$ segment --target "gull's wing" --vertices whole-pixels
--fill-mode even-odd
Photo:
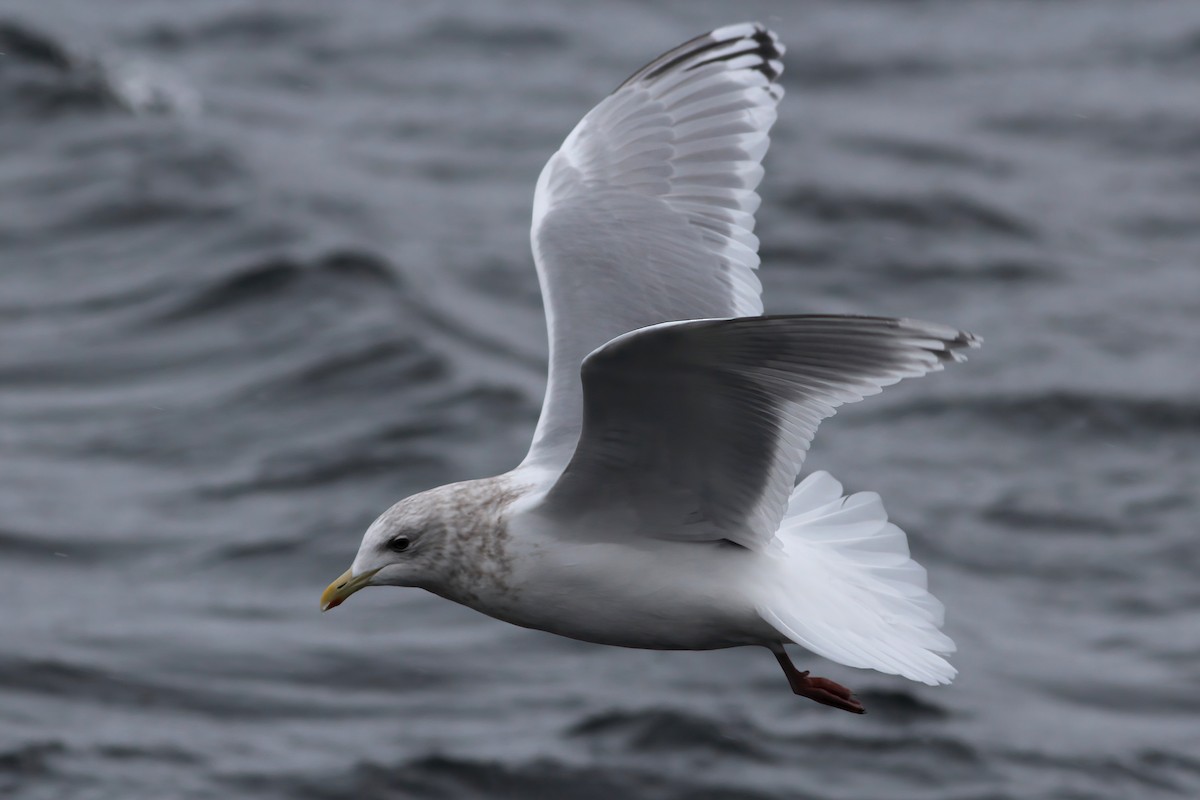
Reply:
[[[775,535],[806,452],[821,420],[834,414],[838,406],[863,399],[902,379],[941,369],[944,362],[963,360],[962,349],[979,345],[973,335],[925,322],[887,318],[813,315],[689,321],[660,324],[620,336],[586,357],[582,370],[585,409],[582,436],[569,464],[543,501],[543,511],[562,518],[587,516],[602,527],[633,531],[649,537],[685,540],[728,540],[753,549],[764,549]]]
[[[718,29],[685,43],[642,68],[585,116],[542,170],[535,193],[531,241],[546,311],[550,345],[548,388],[527,463],[559,470],[567,463],[580,434],[583,395],[578,374],[583,357],[614,337],[637,328],[672,320],[758,315],[762,310],[753,214],[760,202],[755,190],[762,176],[761,162],[782,90],[777,84],[783,48],[773,34],[758,24],[746,23]]]

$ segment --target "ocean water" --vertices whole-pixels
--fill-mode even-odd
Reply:
[[[1200,798],[1200,4],[1186,0],[1123,2],[511,2],[0,0],[0,730],[0,796],[16,798],[917,798]],[[318,594],[351,560],[363,529],[391,502],[418,489],[507,470],[522,457],[540,406],[546,344],[527,234],[533,186],[541,166],[581,115],[639,65],[691,35],[749,17],[771,25],[790,48],[759,218],[768,311],[897,314],[949,323],[986,337],[969,362],[846,409],[821,428],[809,460],[854,488],[880,491],[947,608],[959,680],[935,689],[806,657],[801,664],[855,688],[871,713],[859,718],[795,698],[766,652],[662,653],[601,648],[507,626],[415,590],[373,589],[320,616]]]

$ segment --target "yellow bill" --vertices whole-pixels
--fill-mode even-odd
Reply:
[[[351,570],[347,570],[327,587],[321,597],[321,612],[326,611],[339,605],[346,600],[349,596],[368,585],[369,580],[380,570],[376,569],[354,576]]]

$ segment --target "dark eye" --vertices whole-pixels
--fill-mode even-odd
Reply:
[[[411,543],[409,537],[401,535],[394,538],[390,541],[388,547],[395,552],[403,552],[409,549]]]

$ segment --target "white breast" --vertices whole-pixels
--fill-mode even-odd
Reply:
[[[509,554],[512,566],[511,581],[503,596],[490,596],[466,603],[487,614],[511,623],[595,643],[650,649],[713,649],[778,640],[778,635],[759,618],[750,594],[766,556],[724,543],[685,543],[634,537],[610,537],[545,531],[536,518],[522,516],[509,520]]]

